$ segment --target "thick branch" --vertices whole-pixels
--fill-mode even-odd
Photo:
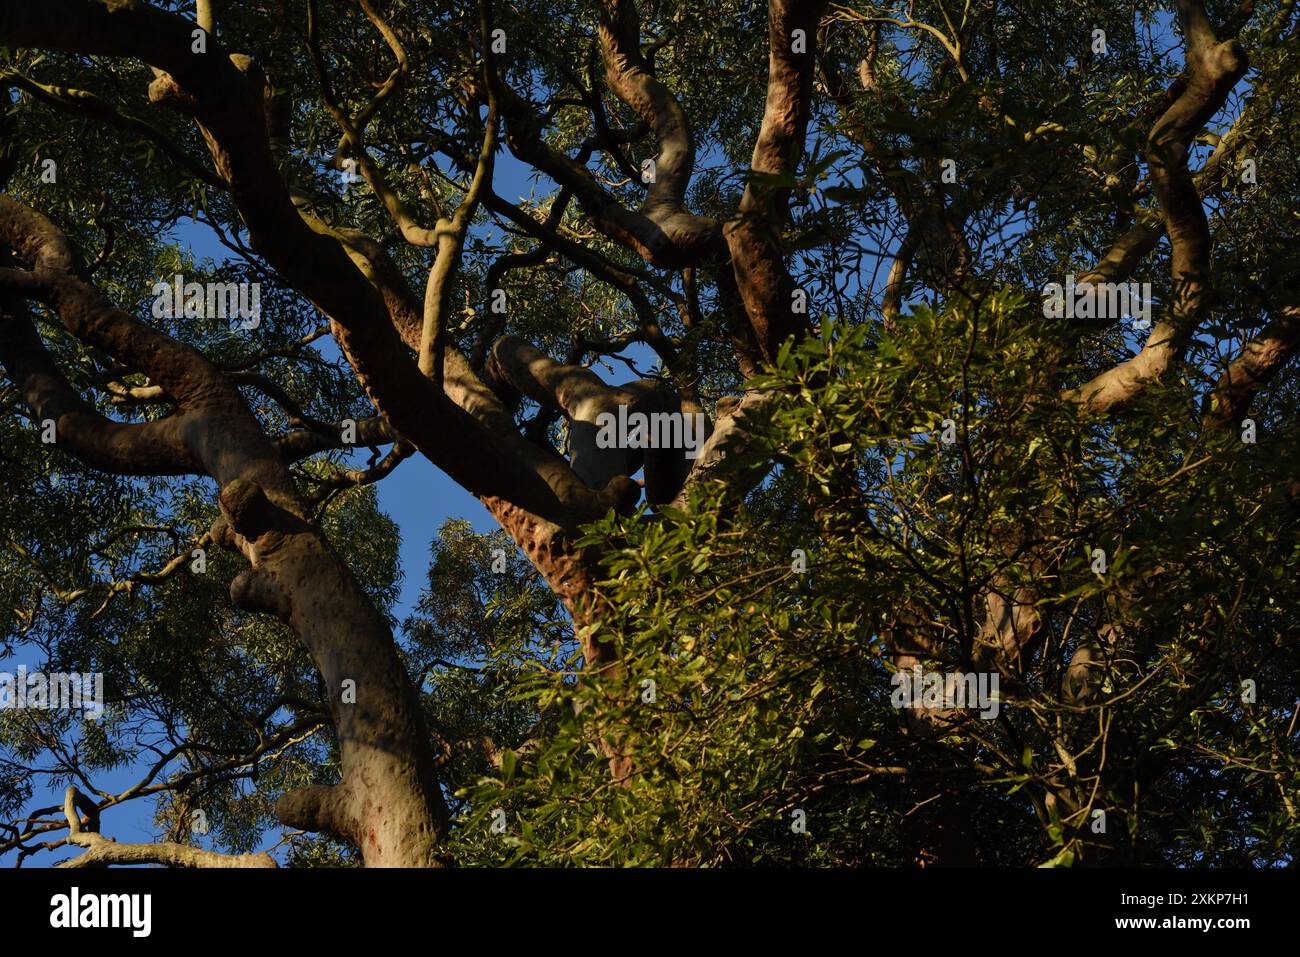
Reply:
[[[57,866],[64,868],[98,867],[119,864],[161,864],[166,866],[188,868],[253,868],[278,867],[269,854],[229,855],[169,842],[154,844],[120,844],[98,833],[98,808],[84,797],[76,787],[69,786],[65,793],[64,813],[68,822],[69,832],[67,843],[87,849],[85,853]],[[78,807],[90,812],[90,830],[83,830]]]
[[[801,156],[810,109],[815,69],[815,44],[825,0],[773,0],[769,7],[769,69],[765,111],[751,161],[751,176],[742,197],[737,218],[728,223],[724,230],[740,294],[764,357],[771,361],[785,340],[803,335],[808,327],[806,315],[795,311],[794,286],[781,250],[780,233],[789,218],[790,184]]]
[[[0,301],[0,366],[22,394],[37,423],[54,421],[56,445],[90,466],[112,473],[130,475],[168,475],[203,474],[202,464],[190,450],[185,439],[190,418],[178,415],[139,425],[115,422],[99,414],[73,389],[54,362],[30,321]]]
[[[1257,336],[1245,345],[1237,358],[1230,363],[1207,399],[1205,416],[1208,423],[1223,426],[1239,423],[1246,416],[1253,395],[1265,386],[1274,376],[1300,349],[1300,308],[1292,306],[1283,308],[1280,314]]]
[[[1172,296],[1168,316],[1156,324],[1140,354],[1067,393],[1067,397],[1085,403],[1092,411],[1103,412],[1136,396],[1149,380],[1161,377],[1181,356],[1208,306],[1209,259],[1212,241],[1206,214],[1187,161],[1190,139],[1222,106],[1234,85],[1247,69],[1246,57],[1234,39],[1221,43],[1214,36],[1199,0],[1179,0],[1178,9],[1186,39],[1187,85],[1154,126],[1148,138],[1146,153],[1154,191],[1160,204],[1171,248]]]

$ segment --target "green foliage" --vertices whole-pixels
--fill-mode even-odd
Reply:
[[[1290,742],[1296,687],[1297,544],[1283,491],[1298,463],[1293,422],[1253,447],[1199,433],[1187,423],[1185,388],[1158,389],[1117,427],[1084,418],[1042,395],[1038,374],[1062,335],[1017,294],[998,294],[940,313],[918,309],[896,335],[872,342],[866,329],[826,326],[756,384],[778,393],[757,454],[783,466],[738,512],[713,493],[700,493],[689,511],[609,519],[591,528],[589,542],[608,548],[604,592],[612,610],[598,634],[620,647],[621,673],[575,685],[554,674],[521,684],[517,697],[562,711],[558,736],[469,790],[472,812],[463,823],[466,863],[487,861],[554,864],[907,864],[954,818],[970,831],[982,863],[1067,865],[1079,859],[1188,864],[1278,863],[1288,860],[1300,835],[1292,812],[1299,768]],[[931,738],[891,704],[889,636],[912,628],[936,641],[926,665],[937,670],[977,671],[980,593],[1033,581],[1044,624],[1038,659],[1022,679],[1003,670],[999,718],[969,720]],[[1117,622],[1122,631],[1092,680],[1099,693],[1085,705],[1070,698],[1066,670],[1076,650]],[[635,773],[618,787],[594,742],[604,740],[632,756]],[[497,807],[510,809],[504,856],[481,837]],[[1104,577],[1089,568],[1095,546],[1112,556]],[[938,425],[956,417],[958,442],[943,445]],[[790,830],[795,808],[806,812],[807,835]],[[1241,682],[1254,680],[1259,700],[1243,704]],[[1093,833],[1094,810],[1108,814],[1106,834]],[[795,548],[806,553],[806,573],[793,569]],[[1008,557],[1009,536],[1023,547]]]
[[[769,471],[741,504],[705,484],[685,508],[606,518],[585,532],[606,576],[597,636],[619,649],[618,669],[586,676],[566,612],[507,535],[451,521],[438,531],[421,600],[400,631],[398,649],[420,696],[456,822],[449,852],[459,864],[831,865],[924,863],[967,842],[981,863],[1066,866],[1082,863],[1269,864],[1294,862],[1296,849],[1297,537],[1287,494],[1299,473],[1294,370],[1255,399],[1256,444],[1203,429],[1197,412],[1209,385],[1295,288],[1298,53],[1289,1],[1261,1],[1240,36],[1254,69],[1190,150],[1195,170],[1233,120],[1261,174],[1248,185],[1230,161],[1202,189],[1214,237],[1212,308],[1175,374],[1105,421],[1082,415],[1058,393],[1132,356],[1142,339],[1123,323],[1092,334],[1041,318],[1041,285],[1083,272],[1135,221],[1156,212],[1142,151],[1155,113],[1184,67],[1169,2],[969,4],[961,65],[927,33],[872,20],[902,15],[937,26],[956,9],[933,2],[833,5],[823,26],[805,161],[788,176],[747,175],[766,90],[766,6],[749,0],[696,4],[638,2],[642,50],[687,117],[696,155],[687,208],[722,220],[734,214],[746,183],[790,188],[792,211],[778,238],[820,330],[747,385],[773,393],[745,462]],[[105,476],[42,444],[22,396],[0,382],[0,650],[7,662],[105,673],[111,706],[100,722],[0,710],[0,821],[18,821],[48,789],[111,772],[142,780],[160,835],[241,851],[265,845],[280,793],[340,775],[320,680],[303,646],[277,621],[233,609],[228,592],[243,560],[211,547],[203,575],[181,564],[157,582],[142,579],[189,553],[217,516],[209,481]],[[263,374],[309,419],[327,423],[374,413],[350,369],[320,332],[321,313],[260,260],[231,198],[199,175],[212,165],[202,134],[184,113],[148,101],[152,71],[137,61],[0,48],[0,182],[69,233],[107,298],[231,371]],[[402,39],[412,68],[369,122],[366,149],[425,226],[456,205],[482,138],[475,5],[396,0],[377,6]],[[506,331],[561,359],[577,343],[639,331],[629,299],[512,223],[480,209],[452,295],[451,337],[470,356]],[[255,59],[287,114],[289,137],[276,159],[301,208],[380,241],[413,291],[423,290],[430,252],[401,242],[374,191],[340,177],[340,135],[305,43],[306,0],[217,4],[220,41]],[[645,185],[625,174],[660,149],[604,85],[592,3],[493,3],[506,80],[544,116],[542,139],[574,156],[593,135],[592,101],[623,142],[621,160],[599,148],[582,161],[618,204],[640,209]],[[698,315],[687,323],[687,279],[601,236],[575,200],[555,222],[557,233],[636,282],[707,408],[744,384],[732,338],[736,319],[710,267],[692,270]],[[1000,673],[1002,713],[937,733],[889,700],[898,644],[924,640],[926,668]],[[318,513],[327,537],[391,623],[399,614],[398,531],[369,487],[326,496]],[[359,4],[319,0],[323,63],[339,106],[355,116],[389,77],[394,56]],[[905,227],[903,204],[937,198],[971,240],[972,261],[959,282],[941,250],[921,249],[905,289],[906,315],[886,331],[880,296]],[[123,423],[160,419],[168,405],[117,401],[106,382],[146,383],[65,333],[50,310],[33,303],[33,320],[58,366],[98,412]],[[234,335],[226,321],[152,317],[151,285],[180,271],[193,281],[260,282],[264,318],[256,338]],[[997,660],[987,641],[985,596],[1027,590],[1041,621],[1022,669]],[[495,192],[544,222],[561,196],[551,179],[501,150]],[[15,78],[88,92],[175,148],[13,85]],[[325,837],[290,835],[282,859],[295,866],[354,865],[357,851]],[[348,456],[330,450],[293,466],[304,495],[328,489]],[[240,391],[270,435],[294,426],[283,403],[246,378]],[[510,304],[504,318],[488,312],[489,271],[502,255],[533,251],[538,262],[496,277]],[[1172,296],[1167,243],[1160,243],[1134,276],[1153,285],[1157,314]],[[629,754],[635,772],[624,785],[610,780],[609,748]],[[1241,5],[1210,0],[1210,19],[1223,24]],[[848,80],[846,96],[829,97],[831,67]],[[1088,46],[1099,23],[1108,31],[1105,56]],[[957,183],[938,181],[942,160],[955,161]],[[206,811],[210,834],[193,832],[193,810]]]

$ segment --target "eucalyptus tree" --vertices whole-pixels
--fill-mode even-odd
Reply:
[[[273,820],[287,829],[294,862],[424,866],[445,862],[1279,861],[1295,848],[1296,473],[1293,358],[1300,336],[1293,258],[1296,34],[1293,2],[1225,2],[881,4],[788,0],[706,7],[672,3],[335,0],[178,4],[117,0],[0,2],[0,295],[6,474],[5,643],[70,670],[105,672],[112,704],[99,722],[29,710],[6,712],[5,849],[21,856],[78,845],[82,863],[270,864],[254,851]],[[451,524],[435,544],[427,592],[403,629],[393,619],[396,530],[378,509],[374,488],[411,456],[422,456],[482,502],[501,530],[483,538]],[[927,671],[999,678],[992,701],[895,700],[899,676]],[[154,796],[168,840],[149,846],[100,840],[103,811]],[[63,805],[32,809],[34,780],[69,785]],[[141,777],[124,791],[97,786],[96,775],[127,762]],[[203,233],[221,243],[221,259],[195,260],[184,239]],[[228,857],[191,846],[212,815]],[[600,362],[632,370],[618,385],[592,370]]]

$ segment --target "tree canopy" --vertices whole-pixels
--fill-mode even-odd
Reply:
[[[559,0],[0,1],[0,669],[104,675],[104,714],[0,705],[0,854],[19,863],[180,865],[1276,865],[1293,861],[1299,836],[1300,600],[1297,217],[1300,51],[1295,0],[856,2]],[[428,569],[404,569],[378,484],[418,455],[484,503],[498,530],[448,520],[431,544]],[[149,801],[157,840],[111,842],[114,807]],[[403,574],[424,582],[414,610],[397,605]]]

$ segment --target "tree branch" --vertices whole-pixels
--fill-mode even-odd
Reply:
[[[74,786],[69,786],[65,793],[64,811],[68,824],[69,833],[67,843],[87,849],[85,854],[57,865],[62,868],[76,868],[139,864],[160,864],[173,867],[192,868],[273,868],[277,866],[270,854],[228,855],[171,842],[152,844],[120,844],[98,833],[98,808]],[[89,830],[83,830],[78,808],[86,809],[89,815]]]
[[[763,356],[771,362],[786,339],[801,337],[808,329],[807,316],[795,311],[793,278],[789,274],[780,245],[780,233],[788,221],[791,184],[801,156],[810,111],[815,69],[815,50],[820,18],[827,0],[772,0],[769,6],[769,60],[767,95],[764,115],[751,160],[751,172],[736,217],[725,226],[724,233],[731,256],[737,286]],[[801,31],[802,46],[797,53],[796,31]]]
[[[1065,394],[1068,399],[1083,402],[1093,412],[1104,412],[1136,396],[1149,380],[1159,378],[1182,356],[1208,306],[1209,261],[1212,241],[1206,214],[1187,162],[1190,140],[1221,107],[1247,67],[1246,55],[1235,39],[1220,43],[1213,33],[1200,0],[1178,0],[1178,10],[1186,41],[1185,56],[1189,78],[1184,90],[1162,115],[1149,134],[1146,151],[1154,191],[1162,209],[1166,234],[1170,240],[1173,292],[1168,316],[1156,324],[1139,354]]]

